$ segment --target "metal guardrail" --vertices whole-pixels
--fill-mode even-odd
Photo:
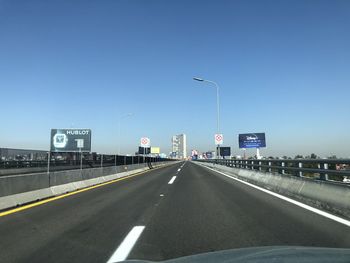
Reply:
[[[196,160],[200,162],[208,162],[235,168],[255,170],[264,172],[293,175],[295,176],[313,178],[319,180],[330,181],[345,182],[347,177],[350,183],[350,170],[336,170],[337,165],[350,165],[350,159],[260,159],[262,160],[254,159],[207,159],[205,160]]]

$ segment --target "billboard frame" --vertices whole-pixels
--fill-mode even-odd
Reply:
[[[248,133],[238,134],[238,140],[239,148],[242,149],[256,148],[257,149],[266,147],[266,137],[265,132],[260,132],[258,133]]]
[[[89,128],[51,128],[50,131],[50,152],[71,152],[75,153],[80,152],[91,152],[92,134],[92,130]],[[89,133],[87,134],[79,134],[75,135],[71,134],[67,137],[71,137],[71,139],[75,140],[76,144],[75,150],[71,148],[65,149],[66,147],[62,147],[62,151],[60,149],[61,147],[55,147],[54,145],[54,141],[53,141],[55,136],[58,135],[57,131],[68,131],[68,130],[89,131]],[[81,139],[82,140],[84,140],[83,143],[84,146],[79,148],[78,145],[82,143]],[[58,143],[58,144],[62,143],[62,146],[63,146],[63,142],[59,142]],[[56,135],[53,135],[55,131],[56,131]],[[64,139],[63,135],[60,139]],[[65,138],[66,141],[69,138]],[[73,144],[69,145],[72,146]]]

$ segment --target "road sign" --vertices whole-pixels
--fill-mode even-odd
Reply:
[[[150,154],[151,152],[151,148],[149,147],[139,147],[139,149],[138,153],[141,154]]]
[[[224,157],[226,156],[230,156],[231,154],[231,148],[229,147],[220,147],[220,156]]]
[[[146,137],[142,137],[140,141],[141,147],[150,147],[150,139]]]
[[[215,145],[222,145],[223,143],[223,134],[215,134]]]

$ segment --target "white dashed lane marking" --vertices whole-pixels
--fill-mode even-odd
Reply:
[[[173,176],[169,182],[167,183],[169,184],[173,184],[174,180],[175,182],[176,176]]]
[[[145,227],[146,226],[135,226],[128,234],[125,238],[111,257],[108,261],[107,263],[110,263],[124,261],[128,256],[138,239],[142,233]]]

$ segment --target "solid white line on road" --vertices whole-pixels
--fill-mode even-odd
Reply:
[[[347,220],[331,214],[318,209],[305,204],[292,199],[276,193],[263,188],[250,183],[244,181],[229,175],[206,166],[203,167],[207,167],[206,168],[230,178],[259,190],[291,203],[298,206],[327,218],[350,227],[350,221]]]
[[[176,171],[180,172],[181,170],[181,168],[180,168]]]
[[[169,184],[173,184],[174,180],[175,182],[176,176],[173,176],[169,182],[167,183]]]
[[[145,227],[146,226],[135,226],[128,234],[120,245],[108,261],[107,263],[119,262],[122,261],[126,260],[127,257],[143,231]]]

